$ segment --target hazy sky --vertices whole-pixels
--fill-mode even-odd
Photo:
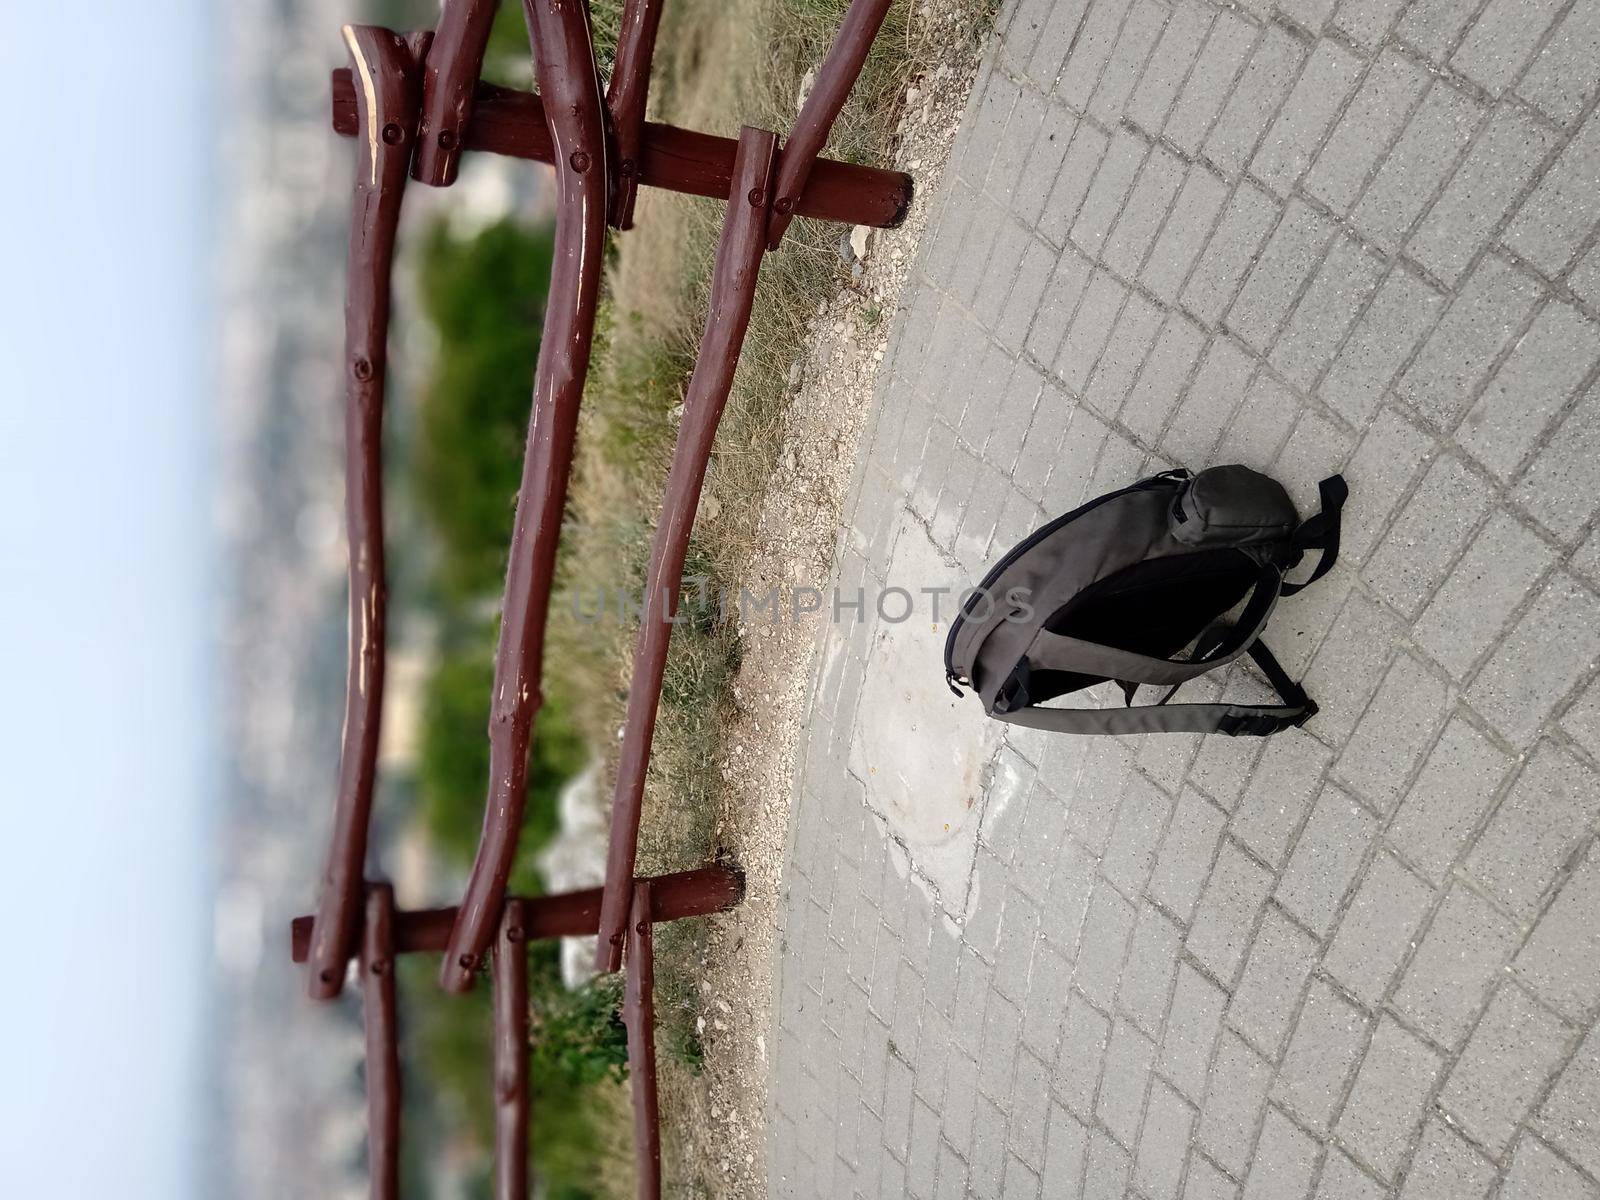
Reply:
[[[5,959],[0,995],[0,1192],[17,1197],[179,1198],[194,1194],[199,1034],[209,909],[204,861],[211,743],[208,640],[214,625],[208,550],[209,334],[204,288],[207,267],[210,7],[200,0],[4,4],[0,90],[7,119],[0,179],[0,727]]]

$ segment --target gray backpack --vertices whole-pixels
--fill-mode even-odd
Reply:
[[[1212,467],[1194,475],[1183,469],[1165,472],[1091,501],[1045,524],[1007,553],[965,597],[945,644],[945,670],[953,692],[970,686],[991,716],[1010,723],[1063,733],[1219,732],[1231,735],[1265,735],[1304,724],[1318,709],[1259,639],[1278,597],[1299,591],[1326,573],[1337,560],[1340,510],[1349,492],[1342,475],[1321,482],[1321,513],[1303,522],[1281,484],[1242,465]],[[1283,700],[1280,705],[1167,704],[1179,685],[1230,662],[1247,652]],[[1121,685],[1127,706],[1098,709],[1039,707],[1044,702],[1108,680]],[[1321,558],[1306,581],[1287,584],[1283,577],[1313,548]],[[1153,705],[1132,706],[1140,684],[1168,685],[1168,691]],[[1237,620],[1222,618],[1244,600]]]

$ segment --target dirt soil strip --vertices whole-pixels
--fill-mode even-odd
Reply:
[[[754,612],[741,634],[745,654],[733,691],[736,711],[722,740],[725,782],[716,835],[747,872],[748,895],[740,909],[714,923],[700,985],[706,1085],[697,1099],[705,1110],[678,1114],[696,1174],[716,1197],[765,1196],[765,1110],[768,1067],[766,1042],[773,1002],[776,906],[799,749],[817,642],[816,617],[774,623]],[[903,96],[904,116],[897,130],[894,164],[914,176],[918,189],[906,222],[894,231],[852,231],[856,253],[865,250],[852,287],[821,308],[813,323],[777,474],[763,504],[758,554],[742,584],[755,596],[805,585],[825,589],[831,577],[842,506],[850,485],[858,440],[867,418],[899,303],[976,74],[978,56],[956,29],[961,16],[923,9],[918,17],[950,25],[951,54],[935,72],[914,81]]]

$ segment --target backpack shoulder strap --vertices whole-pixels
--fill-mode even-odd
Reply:
[[[1284,596],[1292,595],[1324,576],[1337,562],[1339,547],[1342,508],[1348,497],[1348,486],[1343,476],[1336,474],[1321,481],[1319,487],[1321,510],[1298,527],[1292,539],[1295,548],[1302,551],[1312,549],[1320,550],[1320,558],[1314,570],[1303,582],[1285,583],[1281,589]]]
[[[1263,736],[1303,724],[1319,710],[1299,685],[1292,681],[1260,639],[1249,646],[1249,653],[1284,702],[1280,705],[1164,704],[1102,709],[1074,709],[1028,707],[1002,712],[998,708],[991,714],[998,720],[1041,730],[1074,734],[1132,734],[1148,732],[1217,732],[1233,736]]]

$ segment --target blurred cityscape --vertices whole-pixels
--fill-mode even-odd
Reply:
[[[344,261],[353,148],[330,132],[328,72],[345,64],[339,29],[345,21],[391,19],[417,7],[347,0],[238,0],[219,16],[218,275],[218,519],[226,560],[222,725],[228,753],[216,849],[215,958],[210,1175],[202,1194],[241,1198],[366,1195],[359,1003],[349,992],[335,1005],[313,1005],[288,957],[288,922],[314,902],[338,756],[345,651],[341,353]],[[434,863],[411,835],[384,824],[385,796],[404,789],[415,738],[418,681],[429,652],[426,625],[400,620],[391,654],[375,847],[406,906],[443,901],[460,881]],[[505,160],[473,159],[448,196],[415,186],[408,194],[405,226],[413,230],[447,199],[452,222],[483,222],[541,206],[542,171]],[[390,396],[402,396],[414,364],[427,358],[421,322],[394,338]],[[432,1154],[418,1193],[455,1196],[465,1187],[448,1154]],[[397,280],[397,320],[406,318],[405,260]],[[407,521],[403,502],[393,516],[391,542]]]

